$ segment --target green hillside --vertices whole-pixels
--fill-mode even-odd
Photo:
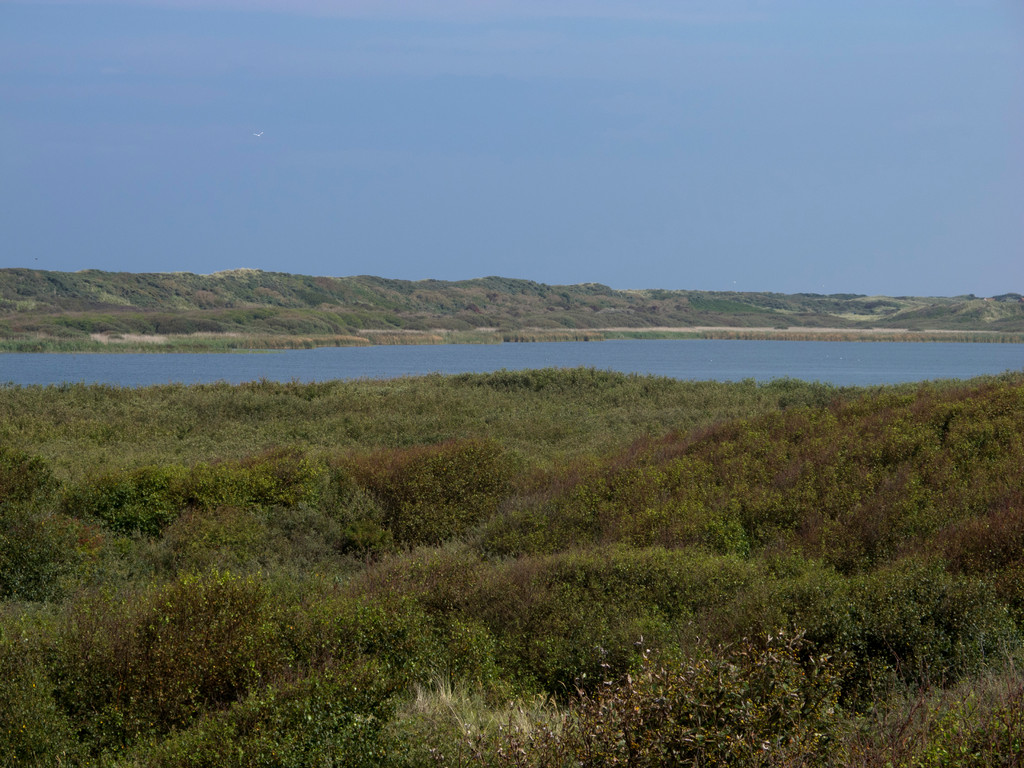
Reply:
[[[1024,340],[1024,303],[1019,296],[933,298],[651,290],[615,290],[599,284],[552,286],[529,281],[492,277],[457,282],[388,280],[376,277],[316,277],[244,269],[199,276],[189,273],[111,273],[92,270],[70,273],[20,269],[0,269],[0,350],[142,349],[215,349],[394,343],[493,342],[539,339],[599,339],[638,335],[658,336],[743,334],[820,338],[929,338],[1011,341]]]

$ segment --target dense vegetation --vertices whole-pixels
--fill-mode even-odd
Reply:
[[[797,382],[694,383],[575,369],[348,382],[118,388],[80,385],[0,388],[0,766],[530,766],[795,765],[890,766],[1018,765],[1024,752],[1024,474],[1024,375],[861,390]]]
[[[652,336],[755,334],[759,337],[821,338],[821,329],[833,329],[831,338],[880,338],[1004,341],[1024,341],[1024,300],[1016,292],[982,299],[972,295],[949,298],[873,297],[850,294],[819,295],[668,290],[615,290],[599,284],[556,286],[496,277],[456,282],[390,280],[374,277],[319,277],[241,270],[204,275],[185,273],[134,274],[89,270],[72,273],[3,268],[0,272],[0,348],[6,351],[217,350],[389,343],[497,342],[533,340],[592,340],[641,334]]]

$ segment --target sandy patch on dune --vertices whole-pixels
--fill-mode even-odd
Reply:
[[[162,344],[167,342],[167,336],[155,334],[120,334],[98,333],[89,334],[91,339],[102,343],[143,343]]]

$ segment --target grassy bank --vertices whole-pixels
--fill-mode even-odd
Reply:
[[[98,337],[62,338],[40,336],[0,339],[0,352],[42,353],[47,352],[118,353],[245,352],[356,346],[385,345],[489,344],[536,342],[690,339],[822,341],[1004,343],[1024,343],[1024,333],[976,331],[933,331],[769,328],[694,328],[690,329],[629,329],[549,330],[527,329],[512,331],[475,330],[469,331],[442,331],[366,330],[354,335],[322,335],[316,336],[227,334],[207,333],[173,335],[106,335]]]
[[[508,372],[376,381],[123,388],[80,385],[0,388],[0,664],[8,690],[0,706],[0,765],[199,766],[432,766],[775,765],[934,766],[1015,764],[1024,749],[1022,634],[1024,627],[1024,379],[1020,375],[865,390],[796,382],[699,383],[577,369]]]

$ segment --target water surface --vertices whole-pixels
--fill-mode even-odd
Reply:
[[[760,381],[786,377],[843,385],[873,385],[946,378],[962,379],[1024,368],[1024,344],[964,343],[843,342],[693,339],[689,340],[623,340],[592,342],[509,343],[492,345],[446,345],[327,348],[260,353],[50,354],[0,353],[0,381],[23,385],[83,382],[132,387],[172,383],[247,382],[261,379],[308,382],[334,379],[391,378],[414,375],[583,366],[629,373],[652,374],[686,380],[734,381],[751,378]]]

